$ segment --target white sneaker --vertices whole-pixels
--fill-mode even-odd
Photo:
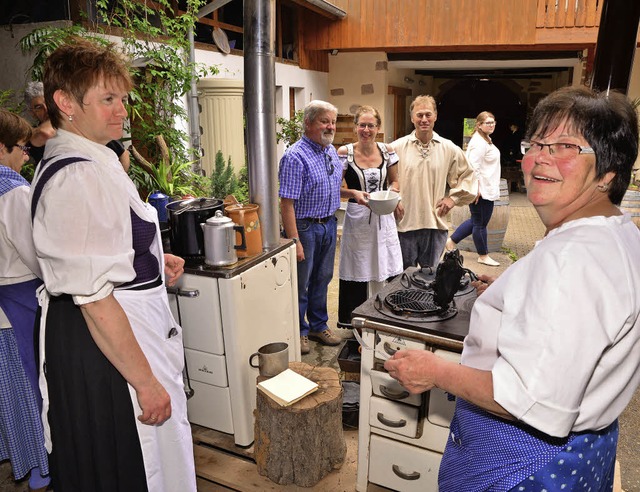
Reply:
[[[487,256],[485,258],[479,257],[477,261],[482,264],[489,266],[498,266],[501,264],[491,258],[491,257]]]

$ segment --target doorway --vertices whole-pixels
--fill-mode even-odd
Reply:
[[[520,132],[524,130],[527,114],[526,96],[517,94],[518,88],[514,89],[510,88],[506,82],[486,79],[465,79],[454,80],[442,85],[438,98],[438,117],[435,127],[435,131],[442,136],[447,138],[462,147],[463,141],[463,124],[464,118],[475,118],[481,111],[488,111],[494,114],[497,122],[496,128],[492,138],[496,146],[505,154],[506,146],[512,137],[510,129],[510,124],[516,124]]]

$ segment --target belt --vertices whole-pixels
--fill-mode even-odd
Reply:
[[[301,219],[314,223],[318,223],[323,224],[334,218],[334,215],[332,215],[322,218],[307,218]]]

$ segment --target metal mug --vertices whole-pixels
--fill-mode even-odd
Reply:
[[[275,376],[288,368],[289,362],[288,344],[283,342],[270,343],[259,348],[257,352],[253,353],[249,358],[249,363],[251,367],[258,368],[260,376],[269,377]],[[254,365],[254,358],[258,356],[258,365]]]

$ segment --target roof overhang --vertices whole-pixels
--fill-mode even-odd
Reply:
[[[325,0],[291,0],[292,2],[332,20],[339,20],[345,18],[347,14],[345,11]]]

